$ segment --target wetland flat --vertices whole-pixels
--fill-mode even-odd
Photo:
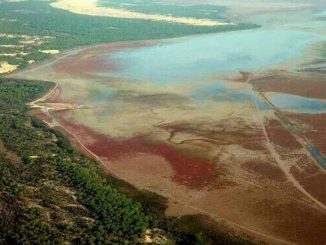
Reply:
[[[317,43],[325,44],[324,23],[316,25],[288,25],[207,35],[201,35],[158,41],[146,41],[103,45],[82,50],[67,56],[47,66],[40,66],[16,75],[34,79],[55,80],[59,86],[46,100],[37,103],[46,107],[39,115],[52,126],[61,128],[77,147],[101,161],[105,171],[123,179],[141,189],[152,191],[168,198],[170,204],[165,214],[175,216],[197,213],[205,214],[257,238],[272,243],[318,244],[325,239],[326,215],[326,178],[324,160],[326,150],[324,141],[326,117],[326,82],[324,73],[300,71],[308,61],[313,62],[314,57],[307,55]],[[312,11],[312,18],[321,14],[317,11]]]

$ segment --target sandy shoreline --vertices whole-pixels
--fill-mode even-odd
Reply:
[[[86,0],[82,1],[74,0],[59,0],[51,4],[51,6],[60,9],[67,10],[73,13],[86,15],[97,16],[104,16],[118,18],[139,19],[153,21],[161,21],[182,24],[198,26],[211,26],[230,25],[233,23],[228,23],[220,21],[207,19],[201,19],[185,17],[176,17],[163,15],[153,14],[148,14],[120,9],[113,8],[101,7],[97,5],[98,0]]]

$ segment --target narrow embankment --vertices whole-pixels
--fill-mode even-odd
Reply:
[[[279,154],[276,150],[273,144],[269,139],[264,120],[257,101],[255,96],[256,94],[253,87],[250,83],[250,81],[252,78],[254,74],[252,73],[248,78],[246,82],[253,99],[257,113],[257,117],[261,125],[262,130],[265,138],[266,140],[266,146],[269,151],[271,155],[277,163],[280,168],[284,173],[287,178],[288,181],[304,195],[316,205],[321,211],[326,212],[326,205],[318,200],[309,193],[296,179],[291,173],[287,163],[286,161],[282,160]],[[276,115],[280,115],[280,113],[270,101],[269,102],[265,96],[262,98],[266,98],[266,101],[276,113]],[[289,130],[291,134],[295,133],[291,130]],[[282,123],[284,123],[282,119],[280,118]],[[295,134],[294,136],[297,138]]]

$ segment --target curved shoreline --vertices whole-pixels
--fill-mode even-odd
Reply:
[[[83,0],[83,4],[78,0],[57,0],[56,2],[50,3],[52,7],[60,9],[67,10],[73,13],[86,15],[97,16],[104,16],[118,18],[137,19],[155,21],[164,21],[166,22],[183,24],[197,26],[214,26],[229,25],[233,25],[233,23],[228,23],[220,21],[213,20],[207,19],[203,19],[184,17],[176,17],[163,15],[153,14],[146,14],[138,12],[130,11],[122,9],[103,7],[97,5],[98,0]]]
[[[66,58],[71,56],[78,55],[78,53],[92,49],[103,48],[107,48],[111,47],[114,49],[117,45],[126,46],[126,48],[136,46],[143,43],[145,46],[149,46],[162,43],[163,44],[170,43],[174,43],[180,41],[189,39],[194,37],[209,36],[221,34],[237,32],[237,33],[242,32],[254,31],[263,27],[258,26],[257,27],[237,30],[231,30],[221,31],[202,33],[198,33],[186,35],[171,37],[154,39],[126,40],[102,43],[98,43],[89,45],[84,45],[66,49],[60,50],[60,53],[51,58],[38,62],[31,64],[21,69],[18,66],[18,69],[10,73],[4,74],[0,74],[0,77],[11,78],[20,78],[19,75],[29,73],[56,63]]]
[[[82,148],[90,153],[88,148],[82,143],[78,142],[81,139],[76,138],[76,136],[75,134],[68,131],[69,134],[76,140],[78,144],[82,146]],[[51,62],[42,66],[37,69],[39,69],[48,65],[50,66],[50,65],[54,64],[62,59],[63,59],[71,55],[74,55],[74,53],[68,53],[66,57],[56,58],[58,59]],[[92,154],[98,161],[99,157],[98,156],[91,151]],[[167,197],[170,197],[170,199],[173,199],[173,195],[171,198],[171,195],[164,193],[166,194],[162,193]],[[206,211],[202,212],[201,213],[211,214],[210,212]],[[197,211],[199,210],[203,211],[202,209],[198,208],[195,207]],[[192,206],[188,203],[185,203],[187,204],[190,209],[191,207]],[[86,50],[92,47],[85,47],[85,51]],[[178,203],[182,204],[186,202],[182,202],[182,200]],[[65,129],[64,125],[63,127],[61,126],[61,127],[64,131]],[[99,161],[103,164],[102,160]],[[36,68],[35,70],[31,70],[33,71],[37,70]],[[123,178],[124,179],[128,180],[129,179]],[[141,186],[140,186],[141,188],[143,187]],[[287,242],[285,241],[284,241],[285,243]],[[113,43],[109,44],[110,45]],[[103,45],[98,45],[101,46]],[[78,51],[81,52],[83,51]],[[24,74],[23,72],[22,74]],[[107,165],[106,167],[108,167]],[[135,186],[137,186],[136,184]],[[159,192],[158,194],[160,194]],[[194,210],[193,208],[192,210]],[[215,217],[217,217],[216,215]],[[268,234],[267,236],[269,236]],[[276,239],[278,239],[277,237]],[[128,43],[129,45],[129,42]]]

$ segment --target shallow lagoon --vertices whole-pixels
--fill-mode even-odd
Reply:
[[[141,81],[147,81],[159,86],[167,86],[178,83],[189,83],[197,89],[188,95],[195,100],[213,99],[217,101],[252,100],[252,93],[246,87],[240,88],[233,88],[228,82],[214,79],[214,74],[230,74],[245,71],[259,72],[259,69],[276,67],[281,63],[290,61],[301,55],[303,50],[316,41],[325,40],[325,36],[309,32],[288,30],[260,29],[254,30],[196,36],[182,38],[172,41],[162,42],[154,46],[122,50],[104,55],[109,62],[114,62],[120,69],[96,74],[106,77],[116,77],[129,80],[130,82]],[[274,104],[281,109],[289,109],[301,112],[317,112],[326,111],[326,102],[284,94],[274,93],[271,99]],[[266,103],[256,96],[260,109],[271,109]],[[211,81],[208,86],[206,81]]]
[[[285,111],[291,111],[305,113],[314,112],[312,113],[326,112],[326,100],[308,98],[300,96],[287,94],[283,93],[268,93],[266,94],[270,101],[278,108]]]
[[[214,34],[180,39],[173,43],[164,43],[160,45],[122,51],[107,55],[107,59],[112,60],[119,66],[120,70],[106,73],[105,75],[121,77],[133,80],[147,80],[161,84],[180,82],[186,81],[216,73],[227,73],[242,70],[256,70],[266,66],[275,65],[291,59],[299,55],[309,42],[325,38],[320,35],[307,32],[292,31],[286,30],[261,30],[255,30]]]

